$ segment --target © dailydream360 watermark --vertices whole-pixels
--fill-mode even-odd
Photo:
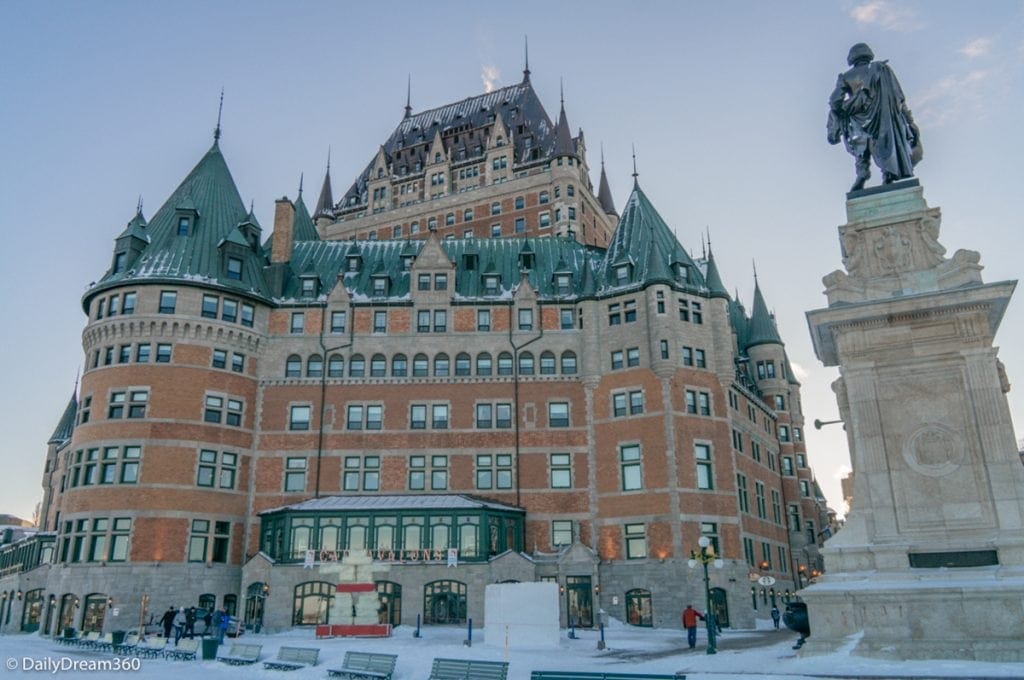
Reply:
[[[116,657],[104,659],[76,659],[65,656],[41,656],[37,657],[23,656],[11,656],[6,659],[5,668],[9,671],[38,672],[54,674],[72,672],[130,672],[139,671],[142,666],[141,659],[130,657]]]

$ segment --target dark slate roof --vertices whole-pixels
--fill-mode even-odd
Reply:
[[[310,241],[321,240],[300,193],[294,205],[295,211],[293,227],[293,239],[296,241]]]
[[[628,286],[642,287],[651,283],[660,282],[692,289],[696,292],[708,292],[703,275],[641,189],[638,183],[634,183],[633,191],[626,204],[619,222],[612,236],[603,265],[603,289],[608,290],[617,286],[614,271],[617,266],[624,264],[632,264],[632,276]],[[689,283],[682,282],[676,274],[677,265],[685,265],[689,274]]]
[[[776,327],[774,320],[770,314],[758,284],[755,282],[753,307],[749,327],[749,332],[745,344],[745,348],[763,344],[783,344]]]
[[[331,496],[315,498],[289,505],[261,511],[261,515],[285,511],[312,511],[319,512],[342,511],[359,511],[440,510],[470,510],[489,509],[522,512],[522,508],[461,494],[375,494],[373,495]]]
[[[503,122],[513,130],[522,124],[526,131],[522,134],[512,134],[515,150],[515,163],[523,163],[531,160],[532,149],[539,151],[537,162],[551,157],[555,144],[555,127],[528,80],[447,105],[413,114],[403,118],[382,147],[394,174],[418,174],[414,170],[417,159],[426,166],[425,152],[439,131],[445,139],[446,150],[454,164],[483,157],[488,141],[482,130],[491,123],[495,114],[500,112]],[[336,210],[350,209],[367,204],[367,182],[376,157],[376,153],[336,206]],[[450,135],[458,134],[459,142],[454,154]],[[465,158],[459,158],[458,149],[465,149]],[[530,147],[526,146],[526,136],[532,137]],[[473,151],[478,144],[481,148],[481,154]],[[402,173],[402,166],[407,166],[407,173]]]
[[[320,194],[313,215],[314,219],[324,216],[329,217],[333,217],[334,211],[334,204],[331,185],[330,169],[328,164]]]
[[[615,208],[613,198],[607,178],[603,161],[602,159],[601,172],[599,183],[598,201],[605,213],[616,215],[618,214]]]
[[[67,441],[71,439],[76,420],[78,402],[75,394],[73,393],[53,433],[47,443],[50,444],[59,444]]]
[[[576,148],[567,122],[567,118],[563,101],[560,107],[559,117],[556,129],[554,155],[555,156],[576,155]]]
[[[749,332],[749,322],[743,304],[739,301],[738,297],[734,300],[730,300],[728,308],[730,323],[735,334],[736,334],[738,350],[741,354],[745,354],[745,350],[747,345],[747,339]]]
[[[96,286],[86,293],[83,303],[102,288],[129,280],[148,279],[168,279],[191,280],[216,285],[242,293],[266,297],[268,291],[262,269],[265,263],[262,254],[251,248],[244,249],[243,272],[241,281],[226,279],[218,246],[225,240],[234,242],[236,228],[247,220],[254,220],[245,208],[233,179],[216,141],[155,214],[145,230],[150,241],[130,270],[114,273],[110,270]],[[183,209],[196,218],[189,235],[177,235],[178,215]]]
[[[709,247],[704,275],[711,297],[717,297],[729,299],[729,295],[722,281],[712,252]]]

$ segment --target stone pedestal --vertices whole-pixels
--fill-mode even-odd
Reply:
[[[947,259],[939,241],[940,209],[927,207],[916,179],[865,193],[847,201],[848,223],[839,228],[845,270],[824,277],[829,307],[807,313],[817,356],[828,366],[839,366],[841,376],[833,385],[849,440],[854,478],[853,503],[845,526],[824,547],[826,575],[801,593],[808,607],[812,632],[804,653],[832,651],[851,635],[861,633],[854,653],[893,658],[946,658],[1024,661],[1024,469],[1019,458],[1005,393],[1010,388],[992,340],[1017,282],[982,283],[979,253],[962,250]]]

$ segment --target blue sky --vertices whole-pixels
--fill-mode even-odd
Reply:
[[[319,2],[0,2],[0,260],[3,376],[1,459],[5,478],[0,510],[29,517],[37,500],[46,442],[66,404],[81,365],[82,293],[108,267],[114,238],[131,217],[140,194],[150,216],[211,144],[221,86],[225,89],[222,148],[244,200],[254,200],[258,219],[269,230],[275,197],[294,194],[303,171],[313,202],[331,146],[335,196],[341,194],[401,118],[409,73],[415,111],[440,105],[521,79],[523,35],[529,35],[532,81],[551,115],[556,115],[562,78],[570,127],[584,129],[595,171],[602,142],[615,201],[622,206],[631,184],[630,146],[635,144],[641,185],[686,248],[699,254],[702,230],[709,229],[725,284],[750,306],[753,263],[802,382],[806,420],[838,417],[829,383],[838,375],[814,359],[804,312],[825,305],[821,277],[841,266],[836,227],[845,221],[845,192],[854,178],[851,158],[825,141],[826,101],[852,43],[866,40],[899,76],[921,129],[926,156],[917,169],[929,204],[943,208],[942,241],[950,255],[960,247],[980,251],[986,282],[1017,278],[1020,268],[1021,112],[1024,108],[1024,6],[1020,1],[951,2],[871,0],[828,2],[401,2],[388,4]],[[849,464],[845,436],[835,427],[807,434],[810,458],[832,506],[842,509],[838,479]],[[1011,382],[1024,383],[1024,312],[1019,299],[1010,305],[997,339]],[[1024,404],[1018,388],[1009,394],[1016,423],[1024,422]]]

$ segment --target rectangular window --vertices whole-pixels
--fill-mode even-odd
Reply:
[[[615,370],[623,368],[624,362],[624,353],[620,350],[611,352],[611,368]]]
[[[551,533],[552,539],[551,543],[553,547],[557,547],[571,545],[574,539],[573,523],[572,520],[553,520],[551,524]]]
[[[786,425],[781,425],[781,423],[778,427],[778,435],[780,442],[789,442],[790,440],[789,427]]]
[[[701,349],[695,349],[695,366],[698,368],[706,368],[706,357],[705,350]]]
[[[622,417],[626,415],[627,411],[627,394],[623,392],[612,394],[613,416],[616,417]]]
[[[660,353],[661,359],[665,360],[669,359],[669,344],[667,340],[663,339],[659,341]]]
[[[286,459],[284,486],[284,491],[289,492],[300,492],[305,491],[306,485],[306,479],[307,459],[299,457],[290,457]]]
[[[626,524],[624,528],[626,551],[626,555],[627,559],[641,559],[647,557],[647,547],[645,529],[644,524]]]
[[[222,418],[223,410],[223,397],[209,395],[205,397],[204,414],[204,422],[215,423],[220,423]]]
[[[637,306],[635,300],[629,300],[624,303],[624,321],[628,323],[636,322],[637,314],[636,310]]]
[[[192,520],[191,527],[191,532],[188,549],[188,562],[205,562],[207,558],[208,535],[210,527],[209,520]]]
[[[345,456],[342,486],[345,491],[379,491],[379,481],[380,457],[372,454],[371,456]]]
[[[430,310],[419,310],[417,313],[417,319],[416,330],[420,333],[425,333],[430,331]]]
[[[409,490],[425,490],[426,461],[426,457],[421,455],[410,456],[409,463]]]
[[[232,353],[232,365],[231,370],[234,372],[240,373],[244,372],[244,363],[245,359],[244,355],[237,353]]]
[[[788,507],[788,527],[790,532],[801,532],[801,523],[799,506],[795,504],[790,504]]]
[[[523,308],[518,309],[518,329],[521,331],[531,331],[533,328],[533,309]]]
[[[156,354],[155,361],[158,363],[170,363],[172,352],[172,345],[167,343],[158,343],[156,347]]]
[[[552,402],[548,404],[548,421],[549,427],[569,427],[569,404],[566,402]]]
[[[238,311],[238,305],[237,301],[229,299],[224,299],[222,304],[221,319],[226,322],[234,323],[237,319]]]
[[[373,333],[387,333],[387,311],[375,311],[374,314]]]
[[[330,332],[333,334],[341,334],[346,332],[347,311],[331,311],[331,323]]]
[[[134,292],[124,293],[124,298],[122,308],[122,314],[127,315],[133,314],[135,310],[137,301],[137,294]]]
[[[201,316],[207,318],[216,319],[218,315],[220,301],[220,297],[209,295],[202,295]]]
[[[348,430],[359,430],[363,429],[363,405],[350,405],[347,407],[346,426]]]
[[[787,476],[791,476],[794,474],[793,461],[791,457],[785,456],[781,458],[782,462],[782,473]]]
[[[289,332],[292,334],[300,334],[304,332],[304,327],[305,317],[304,312],[291,312]]]
[[[754,543],[752,538],[743,537],[744,555],[748,565],[755,566],[756,560],[754,549]],[[756,604],[756,597],[754,601]]]
[[[431,469],[430,473],[432,490],[446,490],[448,486],[447,456],[441,455],[433,455],[431,458]]]
[[[477,310],[477,331],[491,331],[491,317],[490,310]]]
[[[700,414],[706,416],[711,415],[710,396],[708,392],[700,392],[698,395],[698,410]]]
[[[616,303],[608,304],[608,320],[609,326],[621,325],[621,309],[620,304]]]
[[[161,291],[159,301],[158,312],[164,314],[175,314],[177,293],[174,291]]]
[[[628,367],[636,367],[640,365],[640,355],[639,348],[634,347],[626,349],[626,362]]]
[[[622,490],[627,491],[642,489],[642,476],[640,458],[640,449],[639,445],[633,444],[628,445],[620,445],[620,458]]]
[[[747,482],[747,477],[741,473],[737,473],[736,478],[739,510],[742,512],[749,512],[749,502]]]
[[[630,414],[634,415],[643,413],[644,407],[643,391],[631,391],[629,394],[629,406]]]
[[[683,346],[681,352],[682,364],[685,366],[694,366],[693,351],[691,347]]]
[[[782,524],[781,507],[781,498],[778,490],[772,489],[771,492],[772,519],[775,523],[780,525]]]
[[[571,477],[571,456],[567,453],[552,453],[549,458],[550,476],[550,484],[551,488],[571,488],[572,484]]]
[[[118,363],[126,363],[130,362],[131,354],[131,344],[126,344],[119,347],[118,358]]]
[[[694,445],[694,450],[696,462],[697,480],[697,489],[710,490],[714,488],[714,479],[711,454],[711,446],[708,444],[699,443]]]
[[[447,290],[448,275],[443,273],[439,273],[434,275],[434,289],[441,291]]]
[[[432,407],[432,429],[448,429],[448,404],[434,404]]]
[[[434,310],[433,317],[433,330],[435,333],[447,331],[447,310]]]
[[[810,491],[809,482],[806,480],[800,480],[799,482],[801,497],[810,497]]]
[[[201,450],[199,453],[199,464],[197,474],[197,485],[203,487],[213,487],[215,482],[216,474],[217,452],[212,450]]]
[[[226,351],[221,349],[212,349],[212,358],[211,363],[212,367],[222,369],[226,367],[227,355]]]
[[[310,426],[311,407],[304,405],[294,405],[290,407],[289,426],[289,430],[300,431],[309,430]]]
[[[765,493],[765,487],[763,483],[759,481],[755,481],[755,497],[757,516],[762,519],[767,519],[767,503]]]
[[[574,313],[573,309],[561,309],[559,313],[560,315],[560,328],[563,330],[571,330],[575,328]]]
[[[498,429],[506,429],[511,428],[512,414],[512,405],[509,403],[499,403],[495,405],[495,424]]]
[[[492,413],[494,412],[491,404],[476,404],[476,427],[482,429],[487,429],[492,427],[493,421]]]
[[[703,320],[702,307],[701,303],[694,301],[691,304],[691,310],[692,320],[694,324],[702,324]]]
[[[410,429],[426,429],[426,417],[427,409],[426,405],[421,405],[415,404],[410,406]]]
[[[695,391],[689,390],[685,391],[686,408],[686,412],[692,414],[697,414],[697,403],[696,399],[697,395]]]
[[[114,294],[109,297],[107,312],[107,316],[116,316],[119,312],[119,295]]]
[[[417,290],[422,291],[427,291],[431,289],[431,278],[430,274],[420,273],[417,277]]]
[[[226,425],[240,427],[242,422],[243,403],[241,400],[233,399],[227,399],[227,411],[225,421]]]

